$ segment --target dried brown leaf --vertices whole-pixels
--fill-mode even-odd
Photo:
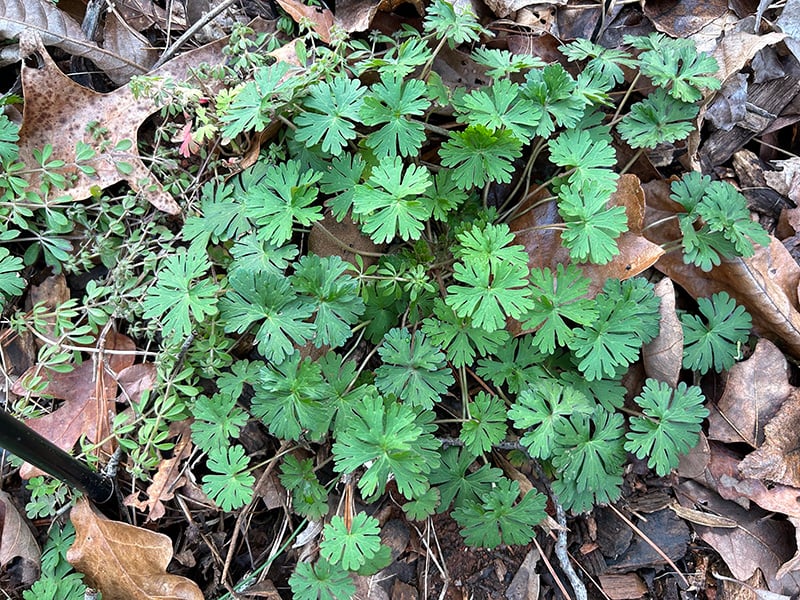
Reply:
[[[41,373],[47,384],[42,393],[64,401],[58,409],[45,416],[26,420],[27,425],[63,450],[69,452],[83,434],[93,443],[109,438],[110,426],[109,420],[114,413],[114,403],[118,383],[114,375],[133,364],[135,344],[128,337],[111,332],[106,339],[104,348],[131,352],[128,354],[105,354],[105,366],[98,369],[93,360],[88,360],[77,366],[69,374],[46,370]],[[29,393],[23,385],[27,377],[39,374],[38,367],[34,367],[14,384],[11,391],[18,396]],[[39,470],[26,463],[20,471],[21,478],[29,478],[43,473]]]
[[[794,595],[800,590],[800,578],[793,574],[777,577],[778,570],[794,553],[793,529],[788,523],[776,520],[757,508],[745,509],[733,502],[724,500],[717,494],[692,481],[685,481],[676,488],[677,496],[681,505],[688,508],[709,512],[732,520],[739,525],[735,528],[715,528],[694,524],[693,528],[704,541],[715,548],[730,570],[734,577],[740,580],[747,580],[760,569],[771,592]]]
[[[728,0],[681,0],[677,2],[670,0],[648,0],[643,3],[643,12],[653,23],[656,29],[673,37],[685,38],[700,31],[710,23],[728,12]]]
[[[151,65],[139,63],[127,55],[122,55],[109,48],[102,48],[86,37],[78,23],[54,4],[46,0],[4,0],[0,5],[0,39],[16,39],[25,31],[35,31],[42,40],[45,45],[58,47],[69,53],[90,59],[116,83],[124,83],[134,75],[144,74]]]
[[[179,205],[161,186],[141,160],[137,146],[137,131],[142,122],[161,107],[154,100],[146,98],[135,99],[128,85],[107,94],[101,94],[76,84],[58,69],[38,38],[27,36],[20,41],[23,56],[39,55],[44,65],[39,69],[23,64],[21,73],[25,99],[23,122],[19,135],[20,159],[30,167],[29,184],[36,188],[40,183],[40,171],[32,152],[52,143],[53,149],[51,160],[63,160],[66,165],[63,174],[74,178],[74,186],[67,191],[76,201],[90,197],[94,188],[104,188],[124,180],[132,189],[143,194],[153,206],[170,214],[180,213]],[[178,56],[155,71],[151,75],[182,81],[186,79],[192,66],[204,62],[215,64],[223,59],[221,51],[225,39]],[[96,175],[89,176],[75,167],[76,145],[80,140],[95,149],[96,156],[84,164],[96,168]],[[99,140],[88,130],[91,122],[97,122],[108,131]],[[125,151],[114,150],[123,139],[132,142],[132,147]],[[133,168],[130,173],[122,173],[116,165],[125,161]]]
[[[789,382],[789,369],[788,364],[780,350],[768,340],[762,338],[758,342],[752,355],[746,360],[736,364],[729,371],[722,396],[712,409],[709,419],[709,439],[734,443],[744,442],[756,448],[764,441],[764,427],[776,414],[783,403],[795,389]]]
[[[800,429],[800,389],[794,389],[775,415],[764,428],[765,443],[744,458],[739,466],[739,471],[744,477],[779,483],[800,488],[800,444],[797,433]]]
[[[165,535],[123,523],[106,519],[95,512],[85,497],[71,510],[71,518],[76,530],[76,540],[67,552],[67,560],[79,571],[85,574],[88,583],[102,592],[104,600],[203,600],[203,595],[196,583],[186,578],[166,573],[166,569],[173,555],[171,540]]]
[[[181,463],[190,456],[193,448],[191,440],[190,420],[170,423],[170,438],[179,436],[169,459],[162,459],[152,480],[146,491],[147,498],[142,501],[138,500],[138,493],[129,495],[123,502],[126,506],[134,506],[140,511],[148,510],[147,521],[156,521],[164,516],[165,510],[164,502],[171,500],[186,478]]]
[[[651,342],[643,347],[642,356],[647,376],[669,384],[674,388],[677,384],[682,364],[683,346],[683,330],[675,309],[675,297],[674,286],[669,278],[664,278],[655,285],[655,292],[661,301],[659,310],[660,314],[660,328],[658,336]]]
[[[307,19],[313,23],[312,29],[320,38],[326,44],[330,43],[330,29],[334,22],[334,17],[330,10],[324,8],[309,6],[297,0],[277,0],[278,5],[286,11],[291,16],[294,21],[299,23],[303,19]]]
[[[0,489],[0,511],[3,517],[0,521],[0,567],[5,567],[13,558],[20,557],[38,567],[40,563],[40,550],[31,531],[20,514],[10,496]]]
[[[145,37],[129,25],[121,20],[116,12],[109,12],[106,17],[103,32],[103,39],[104,47],[115,53],[149,69],[157,61],[159,53]]]
[[[757,35],[740,30],[728,31],[712,53],[720,68],[715,76],[724,82],[732,75],[739,72],[755,55],[758,51],[765,47],[777,44],[785,38],[787,34],[774,32],[763,35]]]

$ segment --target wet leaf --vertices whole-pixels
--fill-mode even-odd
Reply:
[[[76,569],[85,574],[88,583],[102,592],[104,600],[203,600],[203,594],[194,582],[186,578],[167,573],[166,569],[173,555],[172,543],[169,538],[165,535],[123,523],[109,520],[97,514],[85,497],[78,502],[71,512],[71,518],[76,530],[76,540],[67,552],[67,559]]]

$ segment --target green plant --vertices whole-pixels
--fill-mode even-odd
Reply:
[[[221,511],[236,511],[253,500],[257,462],[237,440],[248,424],[290,449],[274,461],[298,522],[329,517],[328,495],[342,479],[367,502],[389,492],[412,520],[452,510],[469,545],[527,544],[544,516],[545,493],[527,492],[495,466],[493,454],[517,439],[516,458],[536,461],[552,502],[577,513],[620,498],[628,450],[664,475],[694,443],[705,413],[698,388],[648,382],[636,401],[642,412],[627,413],[623,377],[659,332],[659,300],[646,278],[604,279],[593,265],[606,265],[620,254],[619,239],[630,227],[625,208],[610,203],[622,170],[616,151],[620,138],[636,151],[682,140],[692,131],[703,89],[717,89],[714,60],[688,42],[659,35],[626,38],[627,49],[610,50],[580,39],[559,48],[576,69],[478,46],[484,31],[473,14],[434,0],[419,30],[318,44],[311,34],[295,42],[305,67],[269,63],[243,29],[233,35],[226,66],[197,71],[203,89],[144,79],[136,89],[171,102],[157,128],[153,167],[183,204],[184,222],[154,212],[132,194],[69,203],[69,169],[42,147],[36,160],[43,184],[31,190],[16,151],[16,127],[0,115],[0,293],[7,304],[24,291],[23,268],[36,264],[79,274],[101,263],[110,271],[87,286],[82,300],[12,315],[8,323],[45,341],[40,363],[65,370],[112,320],[125,323],[131,336],[157,350],[157,382],[114,421],[113,431],[136,478],[150,480],[164,452],[172,450],[169,423],[189,417],[197,458],[188,466]],[[750,218],[744,197],[731,186],[691,172],[671,184],[681,238],[667,248],[703,270],[750,255],[770,238]],[[348,573],[372,569],[386,558],[376,519],[347,505],[325,525],[317,562],[298,564],[289,584],[298,598],[347,598],[354,588]],[[699,315],[683,314],[685,367],[700,374],[731,368],[751,328],[749,316],[723,293],[698,301]],[[471,56],[495,81],[471,89],[449,86],[437,71],[439,51],[464,44],[476,45]],[[556,236],[563,248],[543,259],[516,230],[516,217],[546,204],[553,219],[530,227]],[[171,140],[187,124],[199,148],[186,169],[169,169],[181,155]],[[238,172],[219,150],[239,156],[256,133],[262,148],[251,166]],[[49,491],[38,481],[35,509],[44,510]],[[321,256],[308,249],[327,239],[334,249]],[[638,93],[643,77],[656,89],[644,98]],[[80,147],[78,169],[89,153]]]

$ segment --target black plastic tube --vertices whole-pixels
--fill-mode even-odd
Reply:
[[[104,504],[114,496],[114,480],[102,476],[91,469],[6,412],[0,408],[0,446],[15,455],[70,486],[78,489],[83,492],[95,503]]]

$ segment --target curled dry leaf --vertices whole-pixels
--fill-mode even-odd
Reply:
[[[26,524],[9,495],[0,489],[0,530],[0,568],[4,567],[14,558],[21,557],[25,562],[38,569],[41,553],[32,533]]]
[[[26,420],[27,425],[63,450],[69,452],[83,434],[92,442],[110,438],[110,417],[114,412],[114,401],[117,390],[117,381],[112,374],[117,374],[134,363],[135,343],[125,336],[111,332],[106,338],[105,348],[132,352],[128,354],[117,354],[105,355],[105,365],[99,367],[91,360],[87,360],[67,374],[48,370],[40,373],[38,367],[33,367],[14,384],[11,391],[18,396],[28,394],[23,382],[30,376],[41,374],[48,383],[42,393],[64,401],[58,409],[45,416]],[[26,479],[43,473],[26,462],[19,474]]]
[[[773,340],[784,350],[800,359],[800,313],[797,302],[797,292],[800,281],[800,267],[780,241],[771,236],[771,243],[765,247],[757,247],[755,255],[746,259],[740,258],[727,261],[708,272],[684,263],[680,252],[672,252],[661,257],[655,266],[696,298],[709,297],[716,292],[725,291],[746,308],[752,317],[754,330],[759,334]],[[677,220],[673,218],[680,210],[680,206],[669,199],[670,190],[668,181],[652,181],[643,185],[647,200],[646,222],[654,225],[645,231],[648,239],[660,245],[676,242],[680,236]]]
[[[736,364],[729,370],[722,396],[711,409],[709,420],[709,439],[733,443],[744,442],[755,448],[764,441],[764,427],[776,414],[781,406],[795,389],[789,382],[789,369],[788,364],[780,350],[769,340],[762,338],[758,342],[752,355],[746,360]]]
[[[74,186],[66,190],[76,201],[91,197],[93,188],[103,188],[125,180],[133,190],[141,193],[156,208],[170,214],[179,214],[180,207],[151,174],[140,158],[137,146],[137,132],[141,123],[161,107],[154,100],[146,97],[136,99],[127,85],[107,94],[101,94],[78,85],[62,73],[49,56],[40,39],[29,35],[20,40],[22,54],[27,57],[37,54],[44,65],[39,69],[23,64],[21,72],[25,101],[19,144],[20,159],[30,168],[29,183],[33,188],[40,184],[40,171],[32,152],[52,143],[51,160],[63,160],[66,165],[62,174],[74,178]],[[153,76],[182,81],[189,77],[190,66],[205,62],[213,65],[223,60],[221,49],[227,40],[221,40],[179,56],[152,72]],[[81,141],[94,149],[95,156],[81,164],[95,168],[96,174],[90,176],[76,167],[76,144]],[[90,132],[89,124],[95,122],[107,130],[99,139]],[[120,171],[119,163],[127,163],[131,170]],[[59,135],[54,138],[52,131],[58,131]]]
[[[67,552],[67,560],[79,571],[85,574],[88,583],[102,592],[104,600],[203,600],[203,595],[197,584],[187,578],[167,573],[166,569],[173,555],[171,540],[165,535],[123,523],[109,520],[95,512],[89,502],[84,498],[71,510],[71,518],[76,530],[75,541]]]
[[[764,427],[765,443],[745,457],[739,466],[740,473],[747,478],[757,479],[779,483],[800,488],[800,444],[797,433],[800,429],[800,389],[794,389],[773,418]]]
[[[81,25],[51,2],[47,0],[4,0],[0,5],[0,39],[17,39],[25,30],[35,32],[45,45],[58,47],[71,54],[90,59],[116,83],[126,83],[133,75],[143,75],[153,62],[138,62],[141,57],[122,52],[122,48],[102,48],[85,36],[81,29]]]
[[[655,285],[655,293],[661,300],[659,309],[660,315],[660,328],[658,336],[651,342],[645,345],[642,350],[642,356],[647,376],[666,383],[673,387],[677,385],[682,363],[683,347],[683,330],[675,309],[675,297],[674,286],[669,278],[664,278]]]
[[[147,498],[143,501],[138,500],[138,492],[125,498],[123,504],[127,506],[134,506],[140,511],[148,510],[148,521],[155,521],[163,517],[166,509],[164,503],[174,497],[174,493],[184,482],[186,478],[181,463],[190,456],[193,448],[191,441],[190,420],[170,423],[170,438],[179,436],[169,459],[162,459],[152,480],[146,491]]]
[[[785,38],[787,34],[775,32],[764,35],[757,35],[741,30],[733,30],[727,32],[712,53],[721,69],[714,75],[724,82],[731,75],[740,71],[755,55],[758,51],[765,47],[777,44]]]

